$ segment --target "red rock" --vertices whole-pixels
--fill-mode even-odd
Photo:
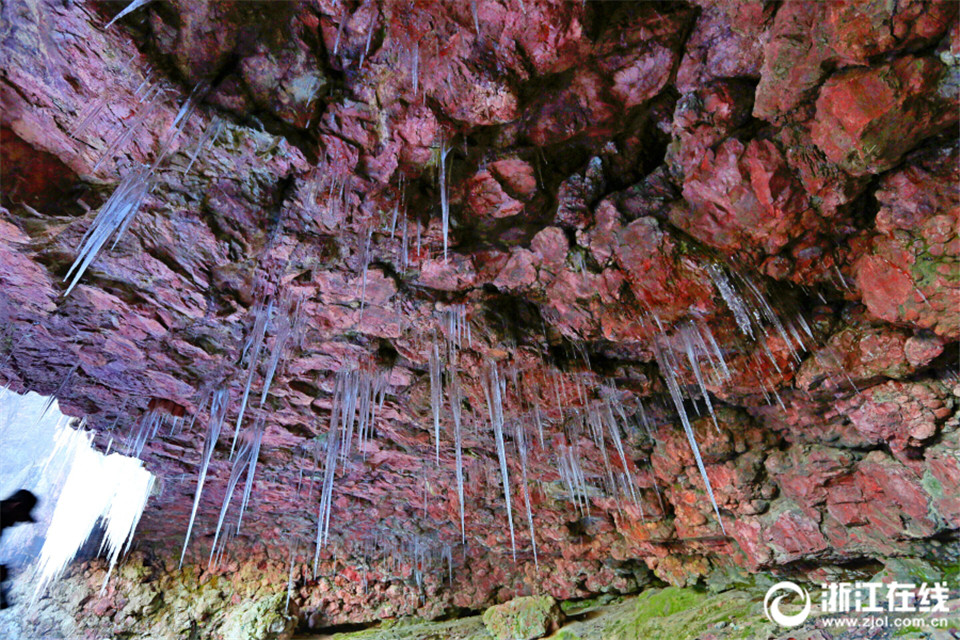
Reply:
[[[832,77],[823,86],[817,100],[817,112],[812,128],[813,140],[829,159],[854,175],[881,172],[894,166],[903,154],[921,141],[957,122],[957,106],[937,97],[937,88],[946,71],[938,60],[907,56],[888,65],[875,69],[855,69]]]
[[[496,176],[503,187],[516,198],[527,202],[537,192],[537,182],[534,172],[534,168],[528,163],[522,160],[514,158],[507,158],[490,163],[489,169]]]
[[[390,384],[370,440],[337,467],[331,544],[320,552],[317,573],[298,555],[290,611],[306,624],[329,625],[486,606],[498,598],[539,591],[570,599],[641,588],[649,564],[662,578],[684,585],[739,566],[756,572],[907,555],[960,527],[955,380],[942,374],[957,340],[958,194],[951,77],[960,40],[954,3],[740,3],[584,5],[576,2],[378,3],[287,3],[281,8],[153,2],[107,31],[101,27],[115,8],[42,0],[9,9],[0,123],[7,178],[0,231],[0,381],[18,390],[59,391],[61,407],[87,419],[100,444],[120,413],[118,433],[128,433],[149,407],[174,416],[197,411],[199,389],[228,379],[235,403],[246,369],[241,356],[259,286],[301,299],[304,331],[279,368],[265,405],[267,430],[243,530],[228,545],[223,568],[200,572],[195,584],[220,589],[201,622],[215,636],[221,608],[250,603],[244,584],[272,597],[285,590],[291,541],[316,539],[314,450],[326,438],[337,370],[382,368]],[[82,609],[111,615],[159,584],[183,580],[168,549],[185,531],[206,418],[148,443],[144,457],[163,482],[142,520],[136,543],[155,554],[145,580],[126,581]],[[158,185],[117,247],[102,253],[66,300],[60,283],[97,208],[132,164],[150,162],[196,79],[224,75],[191,117],[157,174]],[[542,566],[537,572],[519,520],[515,564],[480,376],[490,359],[499,362],[506,383],[505,414],[511,425],[538,406],[546,423],[546,447],[532,441],[527,470]],[[712,330],[732,371],[725,382],[704,366],[721,429],[702,417],[693,426],[726,528],[724,537],[651,350],[653,337],[680,359],[679,382],[688,396],[698,394],[680,333],[691,320]],[[468,546],[461,549],[447,405],[442,415],[441,460],[433,464],[427,354],[451,335],[446,312],[463,303],[473,334],[455,355],[464,394]],[[775,330],[761,342],[744,339],[703,266],[719,259],[761,284],[785,319],[797,308],[814,328],[799,367]],[[573,412],[602,393],[598,381],[611,379],[627,418],[623,445],[643,509],[602,490],[605,460]],[[419,532],[428,544],[453,545],[454,579],[447,585],[436,556],[420,563],[390,548],[373,558],[365,543]],[[573,440],[591,487],[589,518],[571,506],[557,470],[556,452]],[[436,172],[440,142],[451,146],[452,248],[443,260]],[[145,113],[136,91],[151,67],[165,92],[129,141],[93,170],[108,143]],[[200,507],[201,523],[219,510],[232,463],[218,448]],[[143,636],[142,620],[123,612],[97,633]],[[227,123],[219,138],[185,166],[215,116]],[[652,440],[634,425],[640,397],[655,426]],[[106,106],[84,131],[68,135],[102,96]],[[519,462],[508,436],[510,482],[519,489]],[[206,566],[203,540],[188,548],[189,562]],[[412,84],[413,49],[419,49],[419,88]],[[83,565],[92,589],[102,565]],[[873,158],[869,147],[878,131],[887,137]],[[607,438],[609,464],[623,466]],[[421,590],[413,574],[427,565]]]
[[[750,2],[739,2],[714,5],[704,7],[685,46],[685,53],[677,73],[676,87],[683,93],[688,93],[715,79],[743,77],[748,78],[759,78],[767,32],[773,13],[770,6]]]
[[[813,93],[833,65],[862,65],[872,56],[933,42],[949,28],[956,14],[956,7],[944,2],[911,2],[903,6],[894,7],[880,0],[865,2],[807,3],[803,2],[789,2],[776,13],[769,41],[764,50],[764,60],[754,113],[758,117],[778,122]]]
[[[957,265],[960,260],[960,245],[956,233],[960,219],[960,196],[956,188],[956,152],[954,148],[940,149],[935,148],[917,156],[909,167],[888,177],[879,196],[884,204],[877,216],[877,233],[869,237],[869,243],[855,263],[857,286],[869,311],[875,316],[888,322],[911,323],[919,327],[933,329],[937,335],[948,337],[960,335],[960,287]]]
[[[538,277],[534,265],[534,254],[527,250],[521,249],[514,252],[494,281],[494,285],[500,288],[508,290],[521,290],[533,284]]]
[[[916,447],[936,435],[939,420],[936,411],[944,405],[944,399],[931,387],[920,384],[890,381],[870,388],[854,399],[839,403],[838,409],[847,416],[859,431],[875,442],[886,442],[896,452],[907,447]]]
[[[466,187],[468,191],[466,200],[475,216],[482,218],[503,218],[517,215],[523,211],[524,205],[508,195],[500,184],[489,171],[481,171],[472,177]]]
[[[920,334],[922,335],[915,335],[906,340],[904,347],[904,354],[908,362],[915,367],[922,367],[928,364],[942,353],[944,349],[944,344],[942,339],[937,336]]]
[[[689,207],[677,206],[670,210],[671,221],[707,244],[730,254],[738,251],[776,253],[788,242],[800,218],[810,207],[806,196],[776,145],[768,141],[751,141],[745,145],[736,139],[727,139],[714,151],[706,151],[698,165],[684,176],[683,193]]]
[[[561,229],[554,227],[544,227],[533,239],[531,243],[531,250],[537,255],[542,267],[554,273],[558,272],[562,267],[567,257],[569,246],[568,240]]]
[[[662,321],[669,322],[684,314],[712,295],[712,286],[708,284],[706,274],[676,263],[676,249],[673,239],[661,229],[660,225],[654,218],[641,218],[627,225],[619,235],[619,243],[616,249],[617,260],[638,300],[648,308],[656,311]],[[682,288],[675,286],[682,282]]]
[[[613,107],[605,97],[605,81],[602,76],[583,67],[576,71],[565,87],[553,95],[541,96],[539,100],[528,108],[525,118],[534,122],[527,132],[530,142],[536,146],[544,146],[565,141],[580,133],[599,137],[610,130],[615,112]]]
[[[795,509],[783,510],[765,533],[768,543],[774,551],[774,559],[779,562],[791,562],[826,550],[829,545],[827,538],[822,534],[816,521],[810,517],[810,513]]]
[[[455,255],[452,260],[444,261],[443,259],[427,260],[421,263],[419,279],[424,285],[434,289],[450,291],[460,290],[472,286],[475,276],[472,266],[469,261]]]

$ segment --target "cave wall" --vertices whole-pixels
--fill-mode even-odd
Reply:
[[[727,572],[814,572],[823,566],[869,566],[899,557],[953,563],[960,507],[958,339],[960,335],[957,144],[960,31],[954,2],[613,3],[521,2],[153,2],[104,29],[121,7],[113,3],[19,0],[3,4],[2,218],[0,224],[0,372],[6,386],[56,394],[65,412],[86,418],[102,447],[130,444],[149,415],[165,421],[141,454],[160,481],[136,537],[152,583],[224,584],[210,602],[284,600],[292,556],[297,624],[320,626],[408,614],[434,616],[540,591],[564,599],[638,590],[652,580],[689,586]],[[300,322],[262,405],[266,365],[256,366],[247,426],[261,419],[266,431],[244,524],[214,568],[206,565],[231,466],[228,454],[249,365],[243,353],[264,295],[299,303]],[[338,372],[353,368],[381,373],[388,390],[372,436],[337,471],[330,543],[313,563],[324,447]],[[440,460],[435,462],[429,374],[432,345],[450,339],[449,314],[458,308],[472,331],[455,356],[463,386],[467,544],[461,543],[450,409],[444,409]],[[540,564],[535,565],[521,500],[516,439],[508,434],[518,557],[514,560],[482,381],[493,360],[508,383],[503,411],[530,427],[529,486]],[[95,215],[123,178],[162,156],[154,187],[117,246],[101,251],[69,296],[63,280]],[[628,501],[605,483],[604,457],[619,458],[590,439],[586,411],[611,389],[624,414],[623,439],[636,498]],[[185,574],[175,569],[189,520],[209,411],[200,402],[216,387],[230,391],[229,417],[202,498]],[[718,267],[754,285],[792,332],[801,317],[810,334],[780,332],[768,316],[748,338],[710,270]],[[705,381],[717,418],[708,417],[694,369],[683,361],[689,326],[715,337],[730,375]],[[720,516],[716,515],[669,392],[657,348],[680,355],[676,369]],[[70,601],[83,617],[127,628],[150,616],[128,604],[119,585],[106,597]],[[558,453],[575,444],[591,489],[586,512],[573,505],[558,468]],[[166,137],[190,94],[203,95],[178,136]],[[546,440],[537,441],[529,419],[542,411]],[[447,249],[442,225],[445,182],[451,222]],[[192,609],[181,618],[185,630],[208,614]]]

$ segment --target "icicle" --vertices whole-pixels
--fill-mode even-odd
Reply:
[[[607,485],[611,493],[615,496],[616,490],[615,480],[607,451],[605,445],[603,423],[599,411],[595,405],[590,405],[587,409],[585,417],[590,427],[595,446],[600,451],[605,471],[607,475]]]
[[[339,44],[340,44],[345,27],[348,20],[348,13],[345,5],[341,16],[334,44],[333,51],[334,56],[338,55]]]
[[[249,355],[247,380],[245,384],[231,445],[230,457],[233,456],[249,397],[253,379],[256,372],[262,349],[267,326],[273,309],[273,300],[269,299],[265,304],[261,301],[256,306],[254,312],[254,324],[250,335],[245,343],[241,358]]]
[[[843,288],[850,292],[850,288],[846,280],[838,265],[834,263],[833,267],[836,273]]]
[[[364,50],[360,58],[359,67],[362,68],[365,58],[368,56],[371,43],[372,36],[374,32],[376,24],[377,15],[376,10],[372,15],[368,27]]]
[[[453,416],[456,466],[456,476],[461,532],[461,542],[465,544],[465,515],[463,469],[462,448],[462,394],[456,368],[451,367],[450,374],[449,388],[451,412]]]
[[[585,483],[583,481],[583,475],[573,446],[561,445],[558,457],[558,467],[560,476],[566,487],[571,500],[582,515],[586,515],[589,502],[589,498]]]
[[[134,92],[134,97],[140,97],[142,92],[150,86],[150,80],[152,79],[154,71],[153,69],[149,69],[144,79]]]
[[[331,413],[330,427],[327,434],[326,443],[326,453],[324,465],[324,476],[321,491],[321,500],[318,515],[318,526],[316,546],[313,567],[315,578],[318,567],[320,551],[327,541],[328,537],[330,515],[332,503],[332,492],[337,461],[339,454],[339,446],[340,440],[338,431],[340,419],[339,413],[340,409],[335,390],[334,401]],[[338,373],[338,385],[340,379]]]
[[[183,563],[195,520],[204,484],[209,467],[229,404],[229,389],[225,386],[213,392],[210,403],[210,419],[208,423],[197,486],[194,498],[191,514],[178,568],[182,568]]]
[[[705,337],[711,348],[716,362],[718,364],[724,380],[728,380],[732,377],[730,371],[725,361],[723,354],[710,329],[709,325],[704,322],[699,324],[699,332]]]
[[[132,0],[128,6],[119,13],[105,25],[104,29],[107,29],[120,19],[127,15],[151,2],[153,0]]]
[[[295,557],[293,548],[291,550],[288,577],[287,591],[285,601],[284,616],[289,612],[289,606],[293,591],[294,563]]]
[[[420,59],[419,42],[415,44],[413,56],[412,69],[413,92],[416,97],[419,89],[419,65]]]
[[[299,317],[300,301],[298,300],[294,303],[290,303],[283,323],[277,335],[271,351],[268,367],[265,376],[259,405],[263,406],[268,395],[269,390],[281,359],[282,359],[286,345],[296,331],[299,324]]]
[[[35,427],[41,423],[46,418],[47,414],[52,407],[54,403],[58,398],[62,398],[65,389],[70,380],[80,365],[77,363],[70,369],[53,394],[46,399],[42,407],[38,418],[34,426]]]
[[[261,445],[263,435],[265,428],[263,416],[260,416],[254,428],[254,432],[252,437],[251,450],[249,458],[244,490],[240,510],[238,517],[236,532],[239,533],[243,514],[249,501]]]
[[[89,106],[78,124],[70,131],[69,135],[75,139],[84,133],[97,118],[101,114],[107,103],[107,97],[101,97],[99,100]]]
[[[208,144],[215,144],[217,139],[223,128],[223,122],[217,117],[212,124],[206,128],[202,136],[198,142],[196,148],[187,165],[183,170],[184,174],[188,173],[204,147]]]
[[[527,448],[525,435],[522,421],[518,420],[515,423],[515,438],[521,462],[521,476],[526,515],[530,532],[531,545],[536,568],[539,572],[539,564],[535,532],[535,528],[532,513],[532,507],[529,492],[527,472]]]
[[[452,585],[453,579],[453,571],[452,548],[450,545],[444,545],[442,552],[442,555],[447,564],[448,572],[448,583]]]
[[[399,205],[395,205],[395,206],[392,212],[392,215],[390,231],[390,236],[391,240],[394,240],[399,210]]]
[[[176,115],[164,138],[161,142],[159,151],[156,158],[151,166],[151,171],[156,170],[165,159],[171,148],[173,143],[183,130],[187,122],[199,103],[204,99],[210,87],[209,81],[201,80],[196,84]]]
[[[446,262],[448,255],[448,247],[449,225],[449,200],[447,190],[447,175],[446,160],[447,156],[450,151],[445,142],[441,142],[440,155],[440,182],[441,204],[443,244],[444,260]]]
[[[475,29],[478,39],[480,36],[479,17],[478,13],[477,0],[471,0],[471,11],[475,27]]]
[[[494,431],[499,461],[511,538],[511,545],[514,562],[516,560],[516,546],[512,513],[511,494],[503,432],[504,422],[502,400],[502,389],[496,364],[490,361],[488,375],[485,381],[484,390],[486,397],[491,422]]]
[[[74,276],[64,294],[64,298],[71,292],[87,269],[111,236],[115,236],[114,247],[139,210],[154,184],[150,169],[141,166],[127,175],[101,209],[83,238],[76,258],[65,276],[64,282]]]
[[[149,103],[147,108],[140,110],[129,125],[117,134],[115,138],[110,142],[92,169],[94,173],[102,164],[114,156],[115,152],[123,147],[132,140],[135,134],[146,122],[151,117],[159,110],[160,103],[158,100],[154,100]],[[154,94],[161,92],[158,86],[156,90],[145,95],[143,99],[151,99],[156,98]]]
[[[539,402],[534,402],[533,406],[535,422],[537,429],[539,443],[542,450],[545,449],[545,444],[541,413],[540,412]]]
[[[707,271],[728,307],[734,315],[736,321],[741,331],[750,338],[754,338],[750,315],[743,300],[736,291],[725,271],[721,266],[714,264],[707,264]]]
[[[680,331],[687,357],[701,393],[707,406],[710,415],[718,433],[720,432],[714,409],[699,365],[698,355],[695,348],[695,344],[692,338],[692,333],[696,333],[696,327],[691,323],[684,326]]]
[[[362,274],[362,278],[360,302],[359,321],[362,322],[363,313],[365,305],[365,296],[368,270],[371,258],[371,246],[373,227],[371,226],[368,230],[367,236],[364,248]]]
[[[220,562],[215,560],[217,545],[229,507],[234,492],[241,476],[248,467],[249,463],[249,457],[253,450],[253,442],[245,440],[236,453],[224,497],[219,516],[208,564],[211,569]]]
[[[440,449],[440,414],[442,406],[442,389],[441,366],[438,343],[434,335],[434,340],[431,346],[431,350],[429,358],[429,368],[431,399],[431,405],[433,417],[436,462],[439,466],[440,459],[439,455]]]
[[[402,272],[406,270],[409,264],[409,252],[408,229],[409,226],[407,220],[406,212],[404,212],[403,223],[400,263]]]
[[[718,519],[721,530],[725,533],[723,522],[713,492],[694,434],[693,430],[686,413],[680,388],[675,375],[676,368],[655,338],[653,345],[656,358],[662,375],[666,383],[676,409],[680,415],[681,421],[706,489]]]
[[[802,359],[794,346],[793,342],[784,327],[779,317],[769,304],[765,297],[754,282],[744,275],[743,278],[754,297],[767,320],[774,326],[786,346],[789,350],[796,363],[800,363]]]

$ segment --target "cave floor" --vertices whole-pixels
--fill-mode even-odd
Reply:
[[[801,626],[791,629],[775,626],[764,617],[762,601],[755,594],[739,590],[710,594],[691,589],[669,588],[644,591],[640,596],[606,598],[582,603],[567,603],[565,623],[547,639],[558,640],[858,640],[862,639],[881,640],[955,640],[960,637],[960,619],[944,620],[937,629],[922,629],[905,624],[898,629],[893,624],[873,629],[860,618],[859,626],[847,625],[831,628],[828,617],[814,601],[810,617]],[[446,621],[398,621],[368,629],[343,633],[298,635],[296,640],[489,640],[493,638],[484,626],[480,615]],[[960,601],[954,601],[949,610],[960,611]]]

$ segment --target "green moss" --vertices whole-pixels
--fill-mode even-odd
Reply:
[[[243,603],[231,611],[222,628],[224,640],[265,640],[279,637],[295,624],[294,620],[284,615],[285,594],[279,593],[267,597]]]
[[[637,606],[638,610],[637,623],[643,623],[655,617],[669,616],[689,609],[699,604],[705,600],[707,595],[696,590],[673,587],[668,587],[660,591],[649,591],[642,595],[638,600]]]
[[[560,603],[561,610],[566,614],[577,614],[596,607],[608,605],[622,601],[622,597],[610,594],[603,594],[594,598],[580,600],[564,601]]]
[[[491,635],[502,640],[527,640],[545,636],[563,616],[555,600],[548,596],[530,596],[517,598],[504,604],[492,607],[483,613],[482,618],[484,624]]]
[[[604,638],[611,640],[632,640],[636,638],[666,638],[672,640],[693,640],[702,636],[719,626],[724,627],[729,638],[749,638],[764,637],[772,625],[762,616],[760,603],[754,601],[744,592],[734,591],[712,596],[696,590],[670,587],[662,590],[645,592],[637,600],[632,618],[614,622],[606,627]]]

